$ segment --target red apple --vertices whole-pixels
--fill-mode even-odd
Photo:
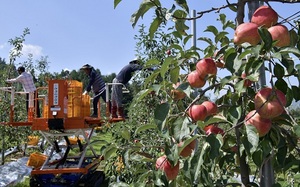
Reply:
[[[204,58],[197,62],[196,67],[196,69],[200,77],[203,79],[208,75],[210,74],[215,75],[216,75],[217,71],[217,67],[216,64],[212,58]]]
[[[192,88],[200,88],[204,86],[206,82],[205,79],[201,78],[198,72],[195,70],[188,74],[187,80]]]
[[[213,115],[217,113],[218,111],[217,105],[213,102],[211,101],[205,101],[201,104],[204,105],[206,107],[207,111],[207,116]]]
[[[283,92],[277,89],[273,89],[269,87],[267,87],[262,89],[255,95],[255,96],[254,100],[255,108],[262,118],[265,118],[270,119],[278,116],[282,114],[287,101],[286,102],[286,98]]]
[[[253,14],[251,20],[251,22],[257,24],[258,26],[262,26],[266,28],[268,28],[276,24],[277,24],[278,19],[278,15],[276,11],[274,11],[271,7],[267,6],[262,6],[257,9],[256,10]]]
[[[268,30],[270,33],[274,42],[275,39],[278,42],[274,45],[278,47],[283,47],[291,45],[290,44],[290,35],[288,30],[286,26],[282,25],[277,25],[270,27]]]
[[[239,25],[238,26],[235,31],[234,36],[234,42],[236,45],[240,45],[243,43],[247,42],[254,46],[255,45],[257,45],[260,41],[260,36],[258,32],[258,25],[254,23],[243,23]]]
[[[246,115],[245,120],[245,125],[249,125],[252,124],[256,128],[259,135],[259,137],[265,136],[270,130],[271,128],[272,123],[270,119],[262,118],[260,114],[255,111],[257,110],[252,110]]]
[[[196,143],[196,139],[194,140],[189,144],[180,152],[180,156],[185,157],[186,157],[190,156],[194,149],[195,149]],[[183,142],[181,142],[177,145],[180,147],[184,146],[183,145]]]
[[[231,147],[230,150],[235,153],[239,152],[238,151],[238,146],[234,145],[236,146]]]
[[[205,106],[203,105],[192,105],[189,109],[189,115],[193,121],[201,121],[205,120],[205,119],[207,116],[207,110]]]
[[[244,87],[248,87],[252,85],[252,81],[250,81],[250,80],[245,77],[247,77],[246,73],[243,72],[241,76],[244,80]]]
[[[206,135],[215,134],[222,134],[222,135],[224,134],[224,130],[218,127],[217,125],[211,124],[212,125],[208,125],[204,127],[204,132],[205,130]]]
[[[167,55],[171,55],[171,50],[169,48],[166,52]]]
[[[159,157],[156,162],[156,168],[161,170],[164,171],[165,174],[168,180],[172,180],[176,179],[177,176],[179,172],[179,163],[178,163],[174,166],[173,167],[167,159],[166,155],[162,155],[164,156]]]

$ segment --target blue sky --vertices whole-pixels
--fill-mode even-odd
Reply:
[[[102,74],[118,73],[122,67],[135,57],[135,46],[134,35],[138,33],[138,27],[132,28],[130,21],[130,16],[138,9],[140,1],[124,1],[120,3],[118,7],[114,9],[113,4],[113,0],[74,0],[70,1],[56,0],[44,0],[40,1],[28,0],[0,0],[1,4],[0,19],[0,57],[4,58],[8,61],[10,47],[8,40],[21,35],[26,27],[30,29],[30,34],[26,36],[23,51],[23,58],[19,59],[17,63],[26,60],[28,52],[33,54],[34,61],[42,56],[47,56],[50,63],[49,72],[60,72],[64,69],[77,70],[84,64],[88,63],[101,70]],[[198,12],[226,4],[226,0],[188,0],[190,9],[194,9]],[[279,15],[286,17],[300,10],[300,3],[294,5],[278,3],[270,4],[275,8]],[[197,37],[202,36],[204,30],[208,24],[213,25],[216,19],[217,15],[213,13],[202,16],[204,17],[197,20]],[[143,20],[139,21],[138,25],[143,23],[148,26],[150,21],[150,16],[146,16]],[[221,11],[227,15],[228,19],[234,19],[234,13]],[[164,0],[161,2],[174,2],[172,1]],[[171,4],[165,4],[169,8]]]

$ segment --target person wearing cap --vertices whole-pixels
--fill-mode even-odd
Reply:
[[[132,77],[134,72],[142,69],[143,68],[140,64],[139,66],[139,60],[140,59],[136,58],[131,61],[130,61],[128,65],[124,66],[113,80],[113,82],[111,98],[112,105],[111,110],[111,117],[114,118],[125,118],[124,113],[123,105],[122,102],[123,98],[122,85],[118,84],[121,83],[124,85],[128,83]]]
[[[19,76],[15,78],[6,80],[7,83],[12,83],[17,82],[21,83],[24,90],[25,93],[26,91],[26,105],[27,111],[28,113],[29,103],[29,94],[32,93],[34,94],[34,100],[38,99],[37,98],[36,89],[33,79],[33,77],[30,73],[26,72],[25,73],[25,68],[22,66],[21,66],[17,68],[17,69]],[[35,107],[37,111],[36,110],[36,115],[37,117],[41,117],[40,114],[40,110],[39,105],[38,103],[36,107]],[[39,102],[37,101],[38,102],[34,102],[34,104]]]
[[[98,73],[96,71],[91,65],[87,64],[86,64],[82,66],[81,70],[83,70],[89,78],[89,81],[87,87],[86,87],[84,92],[83,95],[88,94],[92,89],[94,93],[93,102],[93,112],[91,116],[92,117],[98,117],[98,104],[100,97],[101,96],[105,103],[106,101],[106,92],[105,83],[101,77],[102,76]]]

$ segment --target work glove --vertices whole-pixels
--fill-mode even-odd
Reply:
[[[7,85],[11,85],[12,84],[10,80],[5,80],[5,82]]]

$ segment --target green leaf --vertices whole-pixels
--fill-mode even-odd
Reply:
[[[242,93],[246,92],[247,88],[247,87],[244,86],[245,80],[240,80],[242,81],[237,82],[234,86],[237,92],[238,93]]]
[[[182,35],[187,35],[186,30],[190,29],[189,28],[186,24],[185,26],[185,19],[177,19],[175,22],[175,27],[178,32]],[[186,18],[187,15],[186,12],[185,12],[181,10],[176,10],[173,15],[175,16],[173,17],[182,18]]]
[[[292,86],[293,96],[296,102],[300,100],[300,93],[299,95],[300,91],[300,88],[297,86]]]
[[[284,79],[278,79],[275,83],[275,87],[282,91],[285,95],[286,94],[288,86],[288,85]]]
[[[294,127],[294,131],[298,138],[300,138],[300,125],[295,125]]]
[[[287,146],[282,146],[284,147],[279,148],[277,153],[276,156],[279,164],[283,166],[284,166],[286,157],[287,155]]]
[[[220,32],[216,35],[215,40],[216,43],[226,36],[228,33],[228,32],[223,31],[221,32]]]
[[[222,147],[223,143],[222,139],[220,134],[216,135],[214,134],[210,134],[207,138],[206,140],[210,145],[211,148],[209,153],[210,157],[212,160],[216,158],[220,155],[220,148]]]
[[[235,73],[234,64],[234,60],[236,59],[237,55],[236,49],[234,48],[228,48],[226,51],[224,58],[225,63],[225,67],[232,73]]]
[[[134,28],[136,24],[140,18],[144,16],[144,14],[150,10],[152,8],[157,6],[160,7],[161,5],[159,0],[143,0],[143,1],[140,5],[139,9],[133,14],[132,13],[131,19],[132,25]]]
[[[261,150],[262,148],[263,153],[263,157],[265,158],[269,156],[272,150],[272,146],[270,142],[271,141],[265,138],[263,138],[262,140],[261,138],[260,145]]]
[[[246,62],[247,56],[248,56],[253,54],[253,50],[251,49],[246,49],[238,55],[238,59],[241,60],[245,60]]]
[[[130,140],[130,134],[131,134],[127,129],[123,129],[123,131],[121,133],[122,138],[124,138],[126,140]]]
[[[183,36],[177,31],[176,30],[172,32],[172,33],[175,38],[182,39]],[[181,49],[181,46],[180,47]]]
[[[286,99],[287,100],[286,107],[287,107],[291,105],[294,99],[294,95],[292,90],[288,87],[287,86]],[[299,96],[299,91],[298,94]]]
[[[289,31],[290,35],[290,46],[295,46],[296,45],[299,38],[299,37],[294,29],[292,29]]]
[[[176,50],[182,51],[183,50],[181,46],[177,44],[173,44],[170,46],[174,49],[178,49]]]
[[[169,65],[172,64],[173,58],[171,57],[167,57],[163,63],[160,70],[160,73],[163,78],[165,78],[165,75],[166,73],[169,69]]]
[[[186,117],[181,116],[177,117],[172,123],[172,127],[171,130],[172,130],[176,140],[180,140],[184,137],[185,137],[190,134],[190,131],[188,127],[188,123],[184,122],[186,119]]]
[[[146,90],[142,90],[137,94],[138,96],[138,101],[140,101],[148,95],[149,95],[149,93],[153,90],[151,89],[144,89]]]
[[[188,36],[184,38],[183,43],[185,46],[187,44],[189,40],[194,36],[192,35],[188,35]]]
[[[166,119],[167,116],[169,112],[170,107],[168,103],[163,103],[159,105],[158,105],[155,110],[154,112],[154,116],[156,123],[160,130],[163,130],[164,129],[164,125],[163,124]]]
[[[130,160],[142,163],[143,162],[152,162],[152,159],[148,158],[137,153],[135,154],[131,154],[130,156]]]
[[[298,173],[293,176],[293,177],[295,180],[296,181],[300,181],[300,173]]]
[[[298,75],[298,81],[300,81],[300,64],[298,64],[294,67],[296,67]]]
[[[252,154],[253,163],[254,162],[257,166],[261,166],[263,162],[263,154],[262,150],[258,150],[256,151]]]
[[[111,155],[115,154],[118,149],[117,148],[115,145],[111,145],[111,146],[105,149],[104,152],[104,157],[107,161],[111,156]]]
[[[161,18],[157,17],[156,17],[153,22],[152,22],[150,26],[149,31],[150,40],[152,40],[154,36],[155,31],[156,32],[160,25],[163,21]]]
[[[175,66],[175,68],[171,69],[170,74],[170,76],[171,82],[175,83],[179,81],[178,80],[180,72],[180,67],[179,66]]]
[[[250,124],[251,125],[245,125],[246,129],[247,137],[247,139],[251,146],[250,149],[250,153],[253,153],[255,150],[256,152],[256,150],[258,146],[259,138],[256,127]]]
[[[273,42],[272,37],[268,30],[266,28],[260,27],[258,30],[260,36],[263,41],[263,45],[261,46],[264,51],[269,51],[271,50],[273,46],[272,45]]]
[[[198,136],[192,136],[194,137],[184,140],[184,141],[183,145],[180,146],[178,150],[179,155],[183,149],[193,141],[196,139],[197,139]]]
[[[226,118],[225,118],[222,116],[214,116],[210,118],[207,118],[209,119],[204,121],[200,121],[197,123],[200,127],[200,125],[203,127],[210,124],[219,123],[230,123],[231,125],[231,122],[227,121]]]
[[[277,52],[273,52],[275,53],[271,53],[271,58],[274,58],[279,60],[280,62],[282,59],[282,57],[281,53]]]
[[[225,23],[226,21],[226,15],[222,13],[223,14],[219,14],[219,18],[218,18],[224,26]]]
[[[237,6],[233,5],[228,7],[231,9],[230,10],[234,11],[232,12],[237,12]]]
[[[241,117],[242,112],[241,114],[242,109],[240,105],[239,107],[233,106],[235,107],[230,107],[228,111],[228,120],[232,121],[233,124],[237,124],[238,121]]]
[[[286,54],[282,54],[281,58],[282,56],[281,62],[284,67],[285,67],[288,74],[292,74],[294,71],[294,66],[295,62],[293,60],[290,56],[291,55]]]
[[[252,74],[251,73],[248,77],[247,75],[247,79],[251,80],[249,81],[257,82],[259,80],[260,76],[261,75],[257,72],[256,72]]]
[[[160,63],[160,61],[156,59],[151,59],[147,61],[145,65],[148,67],[150,66],[150,67],[155,65],[159,65]]]
[[[213,42],[210,38],[206,37],[200,37],[196,40],[201,40],[206,42],[210,45],[213,45]]]
[[[189,12],[189,8],[187,3],[186,0],[176,0],[176,3],[181,7],[187,12]]]
[[[151,129],[153,129],[157,128],[157,126],[153,124],[145,124],[147,125],[142,125],[137,128],[134,134],[136,135],[141,132]]]
[[[276,63],[274,67],[274,73],[277,78],[282,78],[283,77],[285,73],[284,69],[280,64]]]
[[[279,49],[281,50],[279,52],[283,54],[287,53],[291,53],[298,57],[300,57],[300,53],[299,49],[298,49],[294,47],[284,47]]]
[[[149,85],[149,84],[154,82],[159,75],[160,74],[160,70],[159,69],[155,70],[155,71],[151,73],[151,75],[147,77],[144,81],[144,85],[146,86]]]
[[[203,144],[201,152],[196,166],[195,169],[194,179],[198,179],[200,177],[202,169],[201,168],[203,167],[204,161],[204,156],[207,150],[208,148],[209,150],[210,145],[209,147],[209,143],[205,142],[203,143],[205,144]]]
[[[210,32],[214,34],[216,37],[218,33],[218,32],[217,28],[214,26],[211,25],[207,27],[205,31],[204,29],[204,32]]]
[[[121,1],[122,0],[114,0],[114,10],[116,8]]]

